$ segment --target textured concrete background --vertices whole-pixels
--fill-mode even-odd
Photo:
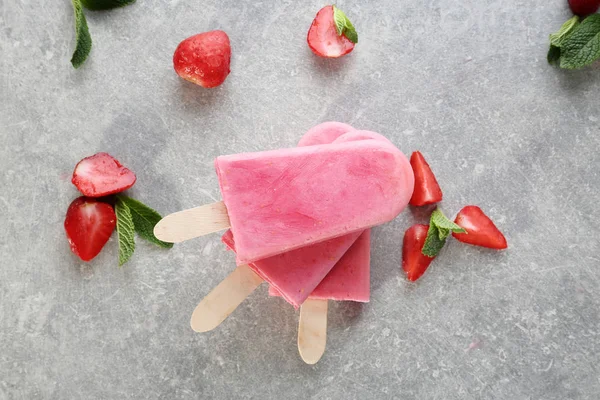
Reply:
[[[72,8],[69,1],[0,0],[0,216],[0,399],[246,398],[329,399],[597,399],[600,393],[599,230],[600,67],[577,72],[560,71],[546,64],[547,36],[570,16],[565,0],[508,0],[338,1],[359,30],[360,42],[352,54],[340,60],[318,60],[308,49],[304,37],[320,1],[217,1],[143,0],[123,10],[86,13],[95,45],[87,63],[77,72],[68,64],[74,44]],[[220,154],[294,146],[305,130],[324,120],[337,120],[385,134],[407,154],[419,148],[432,164],[444,191],[443,209],[451,216],[467,203],[481,205],[505,232],[511,248],[501,254],[451,242],[418,283],[408,283],[399,269],[402,234],[414,221],[426,222],[424,210],[407,210],[393,222],[373,230],[372,303],[331,305],[327,353],[316,367],[304,365],[296,350],[297,313],[280,299],[269,299],[263,286],[217,329],[207,334],[194,334],[188,320],[198,301],[234,268],[234,260],[215,235],[187,242],[166,252],[140,241],[134,259],[122,269],[117,268],[117,244],[114,237],[95,261],[85,265],[70,253],[62,225],[67,206],[78,194],[68,179],[77,160],[102,150],[110,152],[137,173],[138,181],[131,194],[165,214],[219,199],[219,191],[211,160]],[[171,56],[179,41],[195,33],[216,28],[227,30],[233,45],[232,73],[222,87],[209,91],[184,82],[172,71]]]

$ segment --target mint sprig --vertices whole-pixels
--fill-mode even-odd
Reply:
[[[92,10],[104,10],[121,7],[134,3],[137,0],[72,0],[75,18],[76,46],[71,59],[71,62],[74,68],[79,68],[86,60],[92,48],[92,41],[85,16],[83,12],[83,7]]]
[[[600,14],[593,14],[588,17],[573,29],[572,33],[565,38],[560,47],[561,48],[560,67],[568,69],[577,69],[582,68],[591,64],[595,61],[600,58]]]
[[[162,248],[171,248],[174,244],[161,241],[155,237],[153,231],[155,226],[162,218],[160,214],[153,209],[144,204],[139,201],[124,195],[117,195],[118,200],[126,204],[130,211],[135,229],[139,236],[148,241]]]
[[[353,43],[358,43],[358,35],[353,25],[345,13],[338,8],[334,4],[333,8],[334,14],[334,22],[338,36],[344,35]]]
[[[88,28],[87,23],[80,0],[72,0],[75,18],[76,47],[72,56],[71,61],[74,68],[79,68],[87,58],[91,50],[92,44],[92,40]]]
[[[174,244],[161,241],[154,236],[153,231],[154,227],[162,218],[159,213],[139,201],[124,195],[120,194],[115,195],[115,214],[117,218],[117,231],[119,247],[119,266],[121,266],[129,260],[135,251],[135,242],[134,233],[137,233],[142,238],[163,248],[171,248]]]
[[[116,228],[118,237],[119,249],[119,266],[121,266],[129,260],[135,251],[134,228],[134,224],[131,211],[127,205],[121,198],[117,197],[117,200],[115,204],[115,213],[117,220]]]
[[[446,217],[438,207],[431,215],[429,227],[424,245],[421,251],[424,255],[432,258],[437,256],[445,244],[447,239],[451,232],[460,233],[466,233],[466,230],[465,230]]]
[[[561,68],[568,69],[579,69],[590,65],[600,58],[600,14],[592,14],[580,22],[579,17],[575,16],[564,23],[558,32],[550,35],[550,46],[547,57],[548,62],[552,64],[558,64]]]

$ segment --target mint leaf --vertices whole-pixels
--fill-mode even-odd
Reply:
[[[440,240],[444,240],[449,236],[450,232],[450,230],[438,227],[436,227],[438,232],[438,235]]]
[[[561,47],[563,41],[573,32],[574,28],[578,26],[580,21],[578,16],[574,16],[565,22],[558,31],[550,35],[550,42],[552,46]]]
[[[590,65],[600,57],[600,14],[593,14],[583,20],[583,22],[575,27],[571,34],[562,41],[561,46],[561,50],[560,67],[568,69],[578,69]]]
[[[547,55],[547,59],[548,63],[553,64],[559,61],[561,53],[561,51],[560,47],[555,46],[551,44]]]
[[[335,6],[333,6],[334,16],[334,23],[336,27],[336,31],[340,37],[343,33],[352,43],[358,43],[358,36],[356,31],[353,25],[345,13]]]
[[[82,7],[81,0],[72,0],[75,18],[76,47],[72,56],[71,61],[74,68],[79,68],[86,60],[91,50],[92,44],[92,40],[88,28],[86,19]]]
[[[127,205],[118,196],[115,206],[115,212],[117,219],[116,227],[118,236],[119,248],[119,266],[121,266],[127,262],[133,254],[135,249],[134,232],[134,225],[131,211]]]
[[[346,17],[344,13],[334,5],[333,7],[334,15],[334,22],[338,36],[342,35],[344,30]]]
[[[126,6],[135,2],[137,0],[80,0],[83,6],[91,10],[104,10],[122,7]]]
[[[430,216],[430,223],[425,242],[421,253],[429,257],[436,257],[445,244],[447,239],[451,232],[462,233],[466,233],[466,230],[465,230],[447,218],[439,208],[436,208]]]
[[[155,226],[162,218],[160,214],[151,208],[140,202],[139,201],[123,195],[118,195],[117,198],[125,204],[130,209],[135,229],[139,236],[163,248],[171,248],[174,244],[161,241],[155,237],[153,231]]]
[[[458,225],[446,217],[439,208],[436,208],[431,215],[430,219],[430,223],[435,225],[440,229],[447,230],[449,235],[450,231],[457,233],[466,233],[466,231]]]
[[[423,247],[421,251],[424,255],[432,258],[437,256],[445,244],[446,242],[446,237],[443,238],[438,229],[434,224],[430,224],[426,239]]]

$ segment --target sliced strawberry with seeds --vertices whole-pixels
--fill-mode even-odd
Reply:
[[[429,257],[423,254],[422,250],[425,243],[429,227],[428,225],[418,224],[412,226],[405,232],[403,241],[402,256],[402,267],[410,281],[415,281],[421,277],[434,259],[436,257]]]
[[[113,208],[108,204],[100,202],[95,199],[82,196],[74,200],[69,207],[66,216],[64,223],[64,227],[73,253],[78,256],[84,261],[90,261],[98,254],[109,239],[116,226],[116,217]]]
[[[110,155],[102,152],[83,159],[76,166],[72,178],[72,182],[83,195],[90,197],[100,197],[121,192],[133,186],[136,180],[135,174]]]
[[[463,208],[458,214],[455,220],[455,223],[465,229],[468,233],[451,233],[456,239],[464,243],[495,249],[503,249],[507,248],[507,243],[506,239],[500,230],[495,225],[491,219],[485,215],[483,211],[477,206],[470,205]]]
[[[413,194],[409,203],[414,206],[421,206],[436,203],[442,200],[443,195],[440,187],[429,165],[419,151],[415,151],[411,156],[410,161],[415,177],[415,182]]]
[[[307,37],[308,45],[315,54],[322,57],[335,58],[345,55],[352,51],[358,39],[354,28],[343,12],[331,5],[324,7],[318,12],[309,29]]]

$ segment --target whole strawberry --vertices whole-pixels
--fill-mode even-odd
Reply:
[[[569,0],[569,5],[573,13],[579,16],[583,17],[597,12],[600,6],[600,0]]]
[[[177,74],[182,78],[206,88],[211,88],[216,87],[222,84],[230,72],[230,68],[231,50],[229,38],[225,32],[218,30],[214,30],[189,37],[180,43],[176,49],[173,58],[174,68]]]

